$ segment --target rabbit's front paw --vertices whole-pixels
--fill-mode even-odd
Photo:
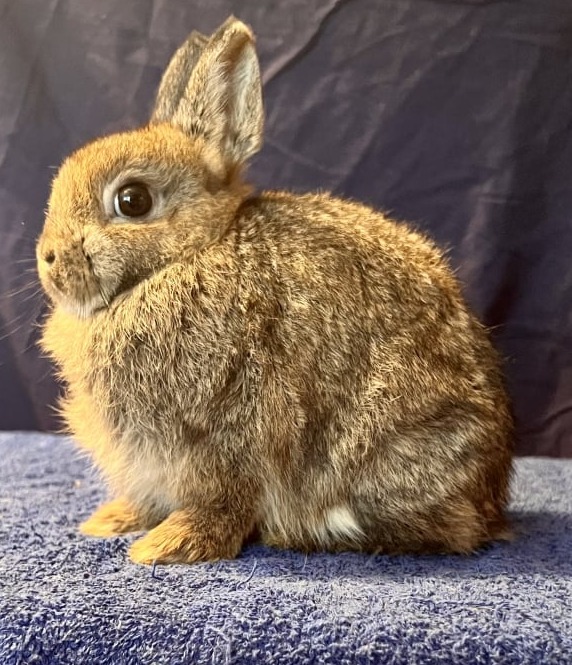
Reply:
[[[231,537],[225,538],[223,533],[217,533],[215,528],[212,533],[204,533],[194,527],[194,521],[185,510],[179,510],[174,512],[164,521],[141,538],[133,543],[129,551],[129,555],[132,561],[140,564],[167,563],[190,563],[202,561],[212,561],[229,558],[234,558],[240,550],[241,540]]]
[[[85,522],[80,525],[79,529],[82,534],[95,537],[111,537],[144,529],[141,519],[133,507],[124,498],[120,498],[100,506]]]

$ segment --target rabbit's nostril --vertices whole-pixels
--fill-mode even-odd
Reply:
[[[49,251],[44,254],[44,258],[45,262],[49,264],[53,264],[55,260],[55,252],[53,251]]]

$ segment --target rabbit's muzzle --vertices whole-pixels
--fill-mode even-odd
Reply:
[[[105,295],[100,282],[94,272],[94,261],[83,236],[64,247],[51,245],[46,239],[41,238],[38,244],[37,253],[37,261],[39,277],[43,287],[49,297],[70,312],[82,318],[86,318],[108,304],[108,299]]]

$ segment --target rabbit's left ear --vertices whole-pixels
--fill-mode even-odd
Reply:
[[[245,24],[231,17],[213,34],[202,50],[195,65],[191,69],[187,84],[174,112],[168,121],[193,137],[199,137],[219,152],[227,164],[234,165],[242,164],[262,146],[263,124],[263,109],[260,72],[252,32]]]

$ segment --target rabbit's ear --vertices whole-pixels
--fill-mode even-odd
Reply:
[[[260,73],[252,32],[245,24],[231,16],[210,38],[191,73],[186,89],[170,122],[192,136],[201,137],[220,152],[226,162],[235,165],[241,164],[260,149],[262,144],[263,122],[263,110]]]
[[[172,58],[161,80],[150,122],[170,122],[184,94],[192,72],[204,48],[208,42],[209,38],[194,30],[187,40],[176,52]]]

